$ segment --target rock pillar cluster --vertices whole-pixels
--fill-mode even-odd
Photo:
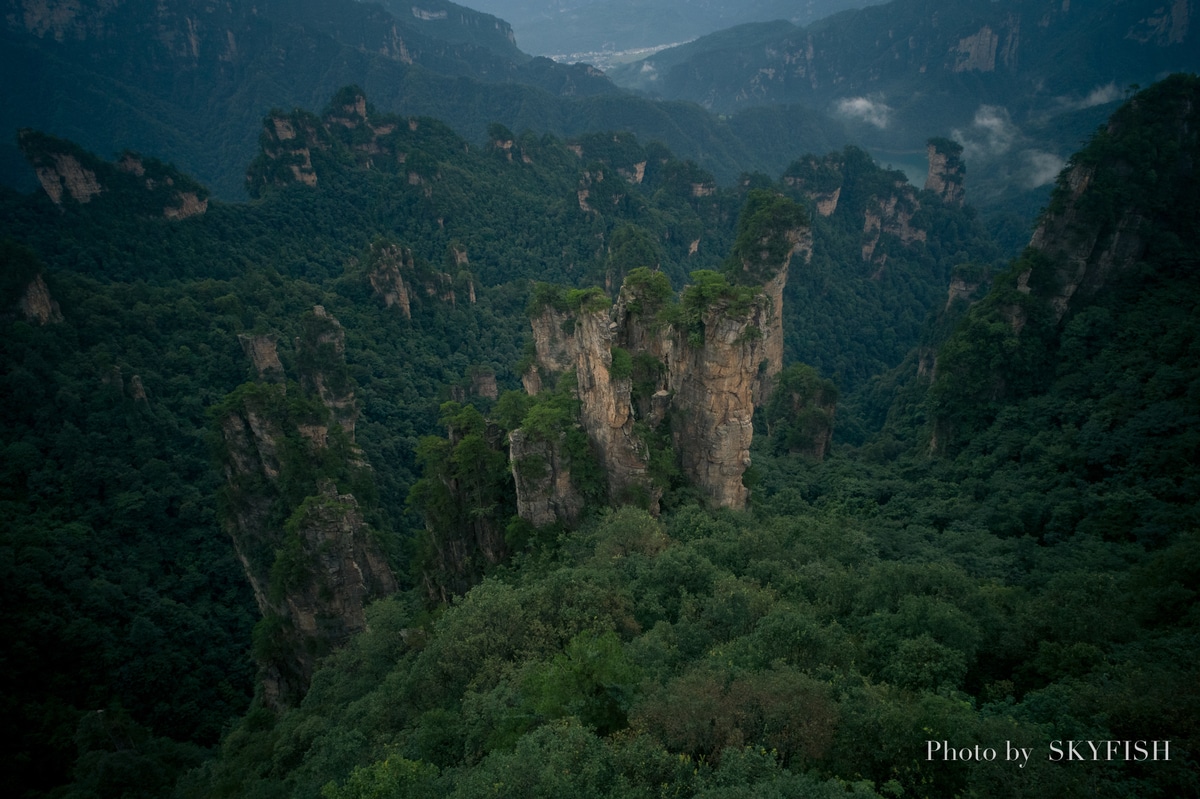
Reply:
[[[300,369],[300,396],[289,395],[272,336],[244,337],[242,342],[260,378],[241,387],[223,401],[217,422],[222,441],[227,504],[223,519],[263,617],[256,632],[255,647],[267,704],[278,709],[296,704],[305,693],[319,657],[366,627],[364,608],[369,601],[397,591],[397,584],[376,534],[369,528],[353,489],[370,480],[370,471],[353,439],[358,411],[343,359],[345,333],[335,319],[319,306],[305,316],[297,346]]]

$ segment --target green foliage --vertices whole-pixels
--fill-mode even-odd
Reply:
[[[613,347],[611,351],[611,366],[609,371],[611,380],[623,380],[631,378],[634,370],[634,361],[628,350],[618,347]]]
[[[582,289],[571,289],[566,292],[565,300],[568,309],[575,312],[594,313],[607,310],[611,305],[611,300],[600,287],[590,287]]]
[[[628,312],[652,318],[668,305],[673,294],[669,280],[664,273],[645,267],[639,267],[630,270],[626,275],[621,287],[628,292],[631,298],[627,305]]]
[[[618,637],[611,631],[600,634],[586,630],[573,637],[563,651],[541,669],[533,671],[526,679],[524,691],[529,704],[538,717],[551,720],[572,716],[600,735],[609,735],[627,727],[626,715],[633,701],[640,674],[626,654]]]
[[[796,243],[795,237],[801,229],[808,226],[808,219],[802,207],[788,198],[770,190],[752,189],[747,195],[737,223],[737,235],[726,271],[730,280],[743,285],[762,285],[773,278]]]
[[[731,285],[724,274],[711,270],[698,270],[691,273],[692,282],[682,291],[678,305],[668,307],[662,314],[662,318],[682,330],[690,346],[699,347],[703,345],[707,318],[713,314],[735,318],[741,317],[748,313],[753,302],[761,296],[761,288],[755,286]]]
[[[539,316],[547,309],[552,309],[559,312],[566,312],[568,308],[566,290],[561,286],[537,281],[534,285],[532,296],[526,310],[526,315],[531,318]]]
[[[775,387],[764,409],[764,418],[776,452],[810,452],[831,433],[835,408],[838,400],[838,390],[831,380],[821,378],[813,368],[803,364],[792,364],[775,377]]]

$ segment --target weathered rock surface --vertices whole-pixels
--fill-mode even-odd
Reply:
[[[683,472],[717,507],[744,508],[750,493],[740,479],[750,464],[755,388],[759,380],[759,364],[767,359],[765,337],[749,334],[751,330],[765,331],[773,326],[770,319],[775,310],[765,296],[761,294],[746,312],[732,313],[727,301],[717,301],[707,311],[703,319],[704,337],[702,346],[693,346],[682,332],[676,334],[676,354],[669,366],[670,384],[673,394],[672,435]]]
[[[570,457],[565,451],[565,436],[559,436],[554,442],[531,437],[526,431],[518,429],[509,434],[510,458],[516,491],[519,516],[537,528],[560,521],[570,527],[577,523],[584,508],[583,497],[572,482]]]
[[[55,205],[60,206],[69,201],[81,204],[88,204],[101,198],[110,203],[134,199],[139,204],[147,204],[151,207],[160,208],[162,217],[174,220],[181,220],[204,214],[208,206],[207,190],[190,178],[171,167],[152,159],[146,161],[132,153],[125,153],[116,164],[106,162],[66,141],[25,128],[18,133],[19,146],[33,168],[45,193]]]
[[[50,323],[57,323],[64,320],[58,303],[52,297],[42,275],[38,273],[27,286],[19,301],[19,307],[26,320],[42,325]]]
[[[277,338],[272,335],[265,335],[239,334],[238,339],[242,346],[245,353],[255,369],[259,379],[268,382],[282,382],[284,378],[284,370],[279,358],[277,348]]]
[[[634,417],[631,400],[632,383],[628,376],[614,376],[612,372],[612,348],[614,344],[612,325],[608,311],[584,311],[576,318],[576,340],[579,344],[576,365],[576,372],[582,422],[608,480],[609,497],[623,504],[639,496],[648,497],[651,511],[657,513],[659,492],[651,486],[648,474],[649,453],[645,445],[633,432]]]
[[[342,492],[312,464],[344,463],[340,471],[360,475],[369,470],[352,438],[357,413],[352,386],[344,374],[344,330],[319,305],[304,320],[304,335],[297,341],[303,398],[288,398],[273,336],[241,336],[241,342],[262,380],[239,389],[217,423],[224,445],[223,467],[230,501],[224,521],[264,619],[262,635],[270,644],[258,653],[267,704],[276,708],[293,705],[304,695],[319,657],[365,628],[364,606],[373,599],[395,592],[397,585],[379,543],[366,524],[355,496]]]
[[[930,140],[927,146],[928,171],[924,189],[933,192],[946,204],[961,208],[965,201],[964,179],[965,171],[961,158],[962,146],[948,139]]]

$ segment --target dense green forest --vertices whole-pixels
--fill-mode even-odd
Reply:
[[[1175,76],[1133,97],[1065,170],[1031,248],[1009,264],[973,212],[916,189],[854,147],[796,161],[778,177],[746,173],[731,187],[659,145],[616,132],[563,140],[490,126],[485,146],[472,145],[435,119],[379,114],[355,87],[338,91],[323,112],[272,113],[246,177],[251,203],[225,204],[170,166],[132,153],[111,164],[65,141],[26,132],[19,144],[60,194],[0,192],[3,432],[5,734],[5,767],[19,796],[705,796],[1198,796],[1197,585],[1200,349],[1197,344],[1197,79]],[[533,420],[560,426],[577,411],[569,379],[533,402],[518,390],[530,359],[530,317],[546,304],[605,309],[627,274],[653,275],[661,305],[677,315],[755,242],[739,235],[776,194],[798,203],[811,232],[811,258],[794,258],[782,301],[785,372],[754,421],[749,509],[716,511],[680,477],[663,438],[661,515],[605,502],[596,488],[576,524],[531,529],[517,520],[504,434]],[[302,698],[273,702],[264,690],[266,606],[303,579],[290,528],[352,496],[400,587],[367,607],[364,630],[318,661]],[[234,411],[281,428],[277,471],[264,482],[241,484],[224,423]],[[498,557],[477,557],[445,598],[428,589],[442,542],[464,529],[496,542]],[[261,495],[278,542],[247,556],[231,525]],[[792,398],[822,396],[833,449],[820,460],[801,445],[815,414]],[[1131,756],[1094,757],[1085,742],[1129,741]],[[645,364],[613,350],[612,372],[638,379]],[[253,359],[251,342],[269,342],[279,367]],[[274,582],[256,597],[255,557]],[[320,481],[333,480],[332,501],[317,502]],[[566,436],[583,464],[589,445]]]

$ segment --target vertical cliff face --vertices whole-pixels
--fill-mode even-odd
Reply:
[[[339,322],[325,311],[323,306],[317,305],[303,320],[303,334],[296,343],[300,366],[301,387],[307,392],[316,395],[330,412],[333,422],[353,441],[358,412],[353,385],[345,365],[345,332]]]
[[[634,417],[631,399],[632,382],[629,374],[615,370],[613,361],[614,329],[608,310],[582,311],[576,319],[575,335],[578,346],[576,369],[578,392],[581,404],[581,420],[607,478],[609,495],[612,501],[623,504],[647,496],[652,512],[657,512],[659,491],[651,485],[648,473],[649,453],[645,445],[634,433]]]
[[[226,485],[223,518],[263,617],[256,631],[255,648],[268,704],[277,708],[293,705],[303,696],[319,657],[366,627],[362,608],[371,600],[394,592],[398,587],[376,535],[367,524],[352,487],[368,485],[370,472],[352,438],[357,412],[352,388],[344,372],[344,330],[319,305],[304,321],[297,344],[301,375],[300,391],[285,384],[272,337],[244,336],[242,343],[260,375],[260,381],[244,385],[224,400],[217,413]],[[335,477],[352,490],[340,491]]]
[[[574,526],[580,519],[585,503],[581,493],[572,481],[571,460],[566,448],[565,435],[561,434],[550,440],[541,438],[525,430],[518,429],[509,434],[510,463],[515,485],[518,511],[519,516],[536,528],[560,522],[569,527]]]
[[[775,311],[772,301],[760,292],[747,305],[734,297],[718,297],[700,311],[701,337],[692,329],[675,329],[675,354],[669,369],[672,398],[672,436],[683,472],[717,507],[745,508],[749,493],[741,479],[750,463],[755,393],[769,360],[765,333],[776,328],[772,321]]]
[[[54,300],[41,274],[37,274],[27,285],[18,303],[21,312],[26,319],[41,325],[64,321],[58,302]]]
[[[945,204],[961,208],[965,201],[965,193],[963,185],[965,173],[965,167],[962,161],[962,146],[956,142],[943,138],[935,138],[927,142],[928,171],[924,189],[934,192]]]
[[[718,507],[743,508],[749,493],[741,481],[750,460],[754,408],[766,402],[783,361],[782,310],[783,294],[793,256],[811,257],[811,232],[798,205],[767,192],[751,192],[739,222],[739,236],[726,274],[700,271],[673,306],[668,278],[643,267],[629,272],[611,310],[599,289],[557,295],[540,287],[532,320],[536,359],[525,377],[530,394],[546,386],[547,378],[574,369],[580,407],[579,420],[607,477],[610,502],[647,501],[653,511],[661,494],[650,473],[651,453],[648,439],[668,429],[680,470]],[[525,487],[545,495],[551,484],[525,478],[514,464],[519,495]],[[525,508],[550,508],[550,498],[523,497]],[[522,516],[533,523],[533,510]]]

